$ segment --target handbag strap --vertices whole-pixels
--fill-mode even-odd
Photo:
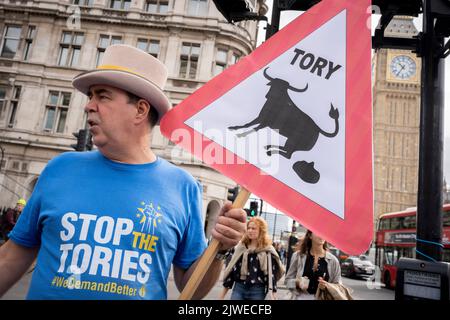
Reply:
[[[273,291],[273,283],[272,276],[273,278],[272,271],[272,262],[271,253],[269,252],[267,256],[268,258],[268,286],[269,290]]]

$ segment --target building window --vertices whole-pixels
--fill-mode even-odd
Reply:
[[[46,108],[44,131],[60,133],[63,133],[66,121],[69,106],[71,97],[71,93],[54,91],[50,91]]]
[[[13,86],[12,94],[10,102],[10,106],[8,115],[7,126],[11,129],[14,125],[15,120],[21,92],[21,87],[19,86],[15,86],[14,88]]]
[[[18,171],[20,167],[20,162],[18,161],[12,161],[11,165],[11,169],[17,171]]]
[[[158,58],[160,51],[160,41],[158,40],[152,40],[142,39],[138,39],[137,44],[137,48],[138,48],[146,52],[147,52],[156,58]]]
[[[117,44],[121,44],[122,42],[122,38],[121,36],[101,35],[100,35],[97,53],[96,64],[96,66],[99,66],[101,62],[104,53],[107,47],[111,45]]]
[[[200,51],[200,44],[184,43],[183,42],[182,47],[180,61],[180,69],[179,76],[183,78],[195,79],[196,77],[198,63]]]
[[[218,75],[219,74],[225,70],[227,66],[227,50],[222,49],[218,49],[216,53],[214,71],[214,76]]]
[[[0,119],[1,121],[4,117],[6,112],[5,113],[6,107],[6,88],[4,87],[0,87]]]
[[[7,87],[0,87],[0,120],[5,126],[9,127],[13,127],[15,122],[21,91],[21,86],[13,86],[11,92],[10,90],[11,94],[8,105],[7,92]]]
[[[84,33],[70,32],[63,32],[60,44],[60,51],[58,59],[58,66],[68,66],[73,67],[77,65],[79,59],[81,48],[84,38]]]
[[[222,48],[218,48],[216,52],[214,67],[213,73],[214,77],[222,72],[231,65],[232,65],[238,62],[240,56],[231,50],[224,49]]]
[[[166,14],[168,10],[168,1],[166,0],[147,0],[145,6],[145,11],[151,13],[153,13]]]
[[[21,26],[9,26],[7,25],[4,30],[3,37],[1,52],[1,57],[8,58],[14,58],[15,55],[17,51],[20,39],[21,30]]]
[[[207,0],[189,0],[188,9],[188,13],[189,15],[202,16],[206,16],[207,14]]]
[[[231,65],[235,64],[239,61],[240,57],[241,56],[235,53],[233,53],[231,59],[231,63],[230,63]]]
[[[130,8],[131,0],[111,0],[110,4],[110,8],[115,9],[123,10],[127,10]]]
[[[36,27],[34,26],[29,26],[28,29],[27,35],[25,39],[25,44],[23,56],[23,60],[27,61],[30,58],[33,40],[35,36],[36,32]]]
[[[92,6],[94,0],[73,0],[72,2],[74,5],[85,6]]]

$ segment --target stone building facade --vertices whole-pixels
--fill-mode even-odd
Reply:
[[[73,150],[70,145],[76,142],[72,133],[86,127],[86,115],[83,108],[88,99],[73,88],[70,83],[74,76],[99,65],[106,46],[118,43],[128,44],[143,49],[164,62],[168,69],[169,77],[165,90],[174,106],[213,77],[255,49],[257,36],[257,22],[251,20],[232,25],[225,21],[211,0],[48,0],[42,1],[20,0],[2,0],[0,4],[0,146],[1,150],[0,185],[0,206],[12,206],[19,197],[29,198],[39,176],[48,161],[60,153]],[[199,162],[170,143],[155,127],[152,137],[152,145],[156,154],[186,169],[203,184],[203,216],[205,220],[205,233],[209,235],[211,224],[227,196],[227,189],[234,186],[234,182]],[[250,4],[263,14],[268,10],[264,0],[251,0]]]

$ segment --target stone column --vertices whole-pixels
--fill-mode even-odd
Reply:
[[[127,16],[128,18],[133,19],[140,19],[140,12],[144,12],[144,6],[145,0],[132,0],[130,7],[130,11]]]
[[[170,1],[169,2],[169,7],[170,9],[174,1],[173,12],[175,14],[180,15],[184,15],[185,13],[186,3],[188,0],[183,1],[179,0],[174,0]]]
[[[215,34],[207,34],[206,38],[203,42],[200,56],[199,67],[198,80],[203,81],[207,81],[211,78],[212,74],[212,65],[215,55]]]
[[[81,51],[80,60],[78,65],[83,68],[90,69],[95,67],[95,63],[97,52],[97,42],[98,40],[97,33],[90,28],[86,28],[84,34],[84,42]]]
[[[177,72],[178,68],[179,56],[179,49],[181,45],[181,41],[180,36],[181,29],[175,28],[171,28],[169,31],[169,37],[167,43],[167,47],[165,60],[165,64],[168,69],[168,77],[179,77]]]

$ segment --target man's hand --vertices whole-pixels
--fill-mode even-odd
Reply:
[[[221,209],[217,220],[214,228],[211,233],[214,238],[218,240],[221,244],[221,250],[226,250],[231,248],[237,245],[242,238],[245,233],[246,229],[246,212],[242,209],[232,209],[232,205],[231,202],[227,202]]]

